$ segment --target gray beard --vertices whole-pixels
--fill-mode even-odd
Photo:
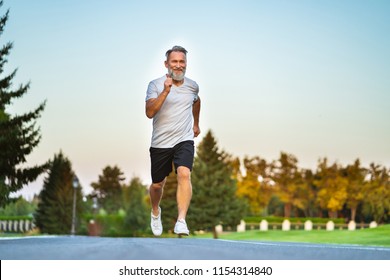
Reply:
[[[182,81],[184,78],[185,74],[185,70],[184,68],[182,74],[178,75],[177,75],[172,71],[174,70],[169,69],[169,74],[173,80],[180,81]]]

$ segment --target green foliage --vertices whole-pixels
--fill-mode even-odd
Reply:
[[[11,220],[12,221],[19,220],[17,221],[22,220],[27,220],[32,221],[33,219],[33,217],[31,216],[6,216],[0,215],[0,221],[7,221]]]
[[[375,221],[380,222],[390,221],[390,177],[389,170],[383,167],[381,167],[372,163],[369,168],[368,173],[370,178],[367,183],[365,194],[365,197],[363,205],[363,213],[364,213],[373,217]]]
[[[125,179],[122,172],[119,167],[115,166],[114,167],[106,166],[103,170],[103,174],[99,176],[98,182],[91,183],[91,185],[94,190],[92,195],[98,197],[98,202],[100,206],[110,214],[116,213],[123,205],[122,194],[123,183],[122,183]]]
[[[32,215],[35,211],[37,208],[37,201],[35,200],[34,199],[31,203],[26,200],[21,196],[14,201],[8,204],[3,208],[0,208],[0,216],[15,216],[13,217],[20,216],[28,216],[32,217]]]
[[[134,177],[127,188],[126,186],[123,190],[125,205],[125,209],[124,224],[125,228],[132,236],[136,236],[140,235],[145,232],[149,225],[149,220],[150,218],[148,208],[145,201],[146,191],[146,187],[142,184],[140,178]]]
[[[309,220],[316,224],[325,224],[329,221],[333,221],[336,224],[345,224],[345,219],[339,218],[334,219],[328,218],[308,217],[292,217],[287,219],[292,223],[303,223]],[[287,218],[283,217],[267,216],[268,217],[253,216],[249,216],[244,218],[245,223],[259,223],[263,220],[265,220],[269,223],[281,223]]]
[[[26,163],[26,156],[30,154],[39,143],[41,138],[39,130],[35,125],[35,121],[40,115],[44,109],[45,103],[41,104],[33,111],[17,116],[11,116],[6,111],[6,107],[13,103],[13,99],[21,98],[29,90],[29,84],[21,85],[16,89],[12,89],[12,81],[16,74],[16,70],[10,74],[0,78],[0,207],[4,206],[11,201],[9,195],[21,189],[27,184],[33,181],[47,168],[47,164],[39,165],[31,167],[21,166]],[[7,57],[12,47],[12,43],[6,43],[0,50],[0,75],[2,75],[4,70],[4,66],[7,61]],[[9,15],[9,10],[0,19],[0,34],[2,34]],[[0,1],[0,8],[4,2]]]
[[[114,237],[131,236],[130,232],[127,232],[125,226],[125,222],[124,224],[125,217],[121,215],[117,214],[110,214],[106,215],[101,215],[97,216],[96,220],[99,225],[101,229],[101,236],[108,237]]]
[[[43,188],[39,195],[39,199],[38,208],[35,215],[36,225],[38,226],[42,233],[55,234],[69,234],[72,223],[73,203],[74,191],[76,191],[76,209],[77,217],[81,216],[83,211],[81,186],[75,189],[73,185],[74,172],[72,170],[70,161],[60,152],[58,155],[55,155],[49,169],[48,175],[45,179]]]
[[[280,242],[301,242],[314,243],[337,244],[349,244],[373,246],[390,246],[390,228],[390,224],[384,225],[375,228],[369,228],[352,231],[346,230],[329,231],[323,230],[314,230],[310,231],[298,230],[285,231],[279,230],[270,230],[266,231],[252,230],[240,233],[234,232],[228,233],[224,233],[223,238],[227,240],[252,240]],[[203,237],[210,237],[206,235]]]
[[[244,214],[245,205],[242,200],[238,199],[236,195],[236,182],[233,178],[233,169],[231,163],[227,154],[219,150],[216,140],[209,130],[197,148],[197,155],[195,159],[193,173],[192,171],[193,194],[191,205],[188,214],[188,220],[190,228],[195,229],[213,230],[216,238],[215,226],[219,224],[227,226],[236,226],[240,221]]]

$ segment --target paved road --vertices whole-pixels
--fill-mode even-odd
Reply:
[[[41,237],[7,238],[0,238],[0,260],[109,260],[202,260],[244,260],[248,259],[257,260],[390,260],[390,247],[366,247],[360,246],[311,244],[303,243],[269,242],[231,241],[206,239],[180,238],[110,238],[75,236],[39,236]]]

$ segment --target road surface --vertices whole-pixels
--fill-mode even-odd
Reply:
[[[7,260],[390,260],[390,247],[374,247],[346,245],[332,245],[301,243],[279,242],[237,241],[185,238],[111,238],[76,236],[41,236],[37,237],[9,238],[0,238],[0,260]]]

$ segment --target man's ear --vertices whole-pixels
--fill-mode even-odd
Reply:
[[[164,61],[165,67],[168,68],[168,61]]]

